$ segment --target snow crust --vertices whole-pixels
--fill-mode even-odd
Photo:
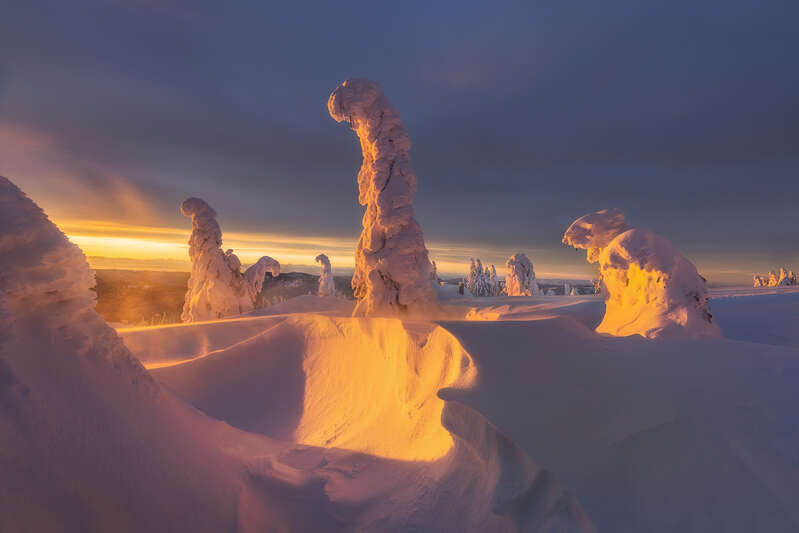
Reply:
[[[222,251],[222,231],[216,219],[216,213],[207,202],[198,198],[188,198],[181,205],[181,213],[192,219],[192,232],[189,242],[189,255],[193,266],[181,318],[183,322],[191,322],[209,320],[238,315],[254,309],[256,298],[262,287],[265,275],[268,271],[274,276],[279,275],[280,267],[279,262],[267,256],[262,257],[242,274],[240,261],[232,250]]]
[[[540,290],[535,280],[535,274],[532,262],[524,253],[517,253],[510,257],[506,262],[505,292],[509,296],[528,296],[540,294]]]
[[[563,243],[577,248],[586,249],[588,262],[598,262],[602,281],[607,292],[606,312],[596,331],[616,336],[639,335],[649,338],[709,338],[721,336],[711,314],[705,280],[698,273],[694,265],[678,253],[668,240],[648,230],[632,228],[627,224],[623,212],[617,209],[597,211],[578,219],[564,233]]]
[[[328,257],[324,254],[320,254],[316,256],[315,261],[321,265],[321,270],[319,280],[318,296],[334,296],[335,294],[334,280],[332,275],[331,264]]]
[[[354,312],[357,317],[429,310],[437,305],[437,295],[431,282],[431,265],[421,229],[414,217],[412,202],[417,186],[417,179],[411,167],[409,155],[411,143],[398,112],[388,101],[377,83],[366,80],[353,79],[345,81],[329,96],[328,107],[331,117],[338,122],[347,122],[360,139],[363,157],[363,163],[358,174],[359,202],[366,207],[363,219],[363,230],[359,239],[355,256],[355,272],[351,283],[359,301]]]

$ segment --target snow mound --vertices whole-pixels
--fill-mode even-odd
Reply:
[[[535,274],[533,265],[529,258],[523,253],[517,253],[506,260],[506,268],[505,291],[508,296],[530,296],[540,294],[539,288],[535,280]]]
[[[347,80],[332,93],[328,102],[329,114],[338,122],[346,121],[359,137],[363,155],[363,162],[358,175],[359,203],[367,207],[363,217],[363,229],[356,250],[355,270],[352,283],[356,298],[360,300],[354,312],[357,317],[413,311],[428,311],[437,304],[437,295],[431,283],[432,269],[420,226],[414,217],[412,202],[417,186],[417,179],[411,167],[409,154],[411,143],[398,112],[388,101],[378,84],[367,80]]]
[[[720,336],[720,331],[711,314],[705,282],[692,263],[679,254],[669,241],[651,231],[628,227],[622,211],[615,209],[596,212],[577,219],[564,234],[563,243],[578,248],[586,249],[589,262],[598,262],[602,281],[607,292],[605,316],[596,331],[617,336],[638,334],[648,338],[672,337],[707,338]]]
[[[181,205],[181,213],[192,219],[192,232],[189,242],[189,255],[193,266],[181,318],[185,322],[210,320],[237,315],[250,311],[254,308],[257,295],[261,289],[266,272],[271,272],[273,276],[279,275],[280,265],[276,260],[266,256],[262,257],[243,274],[240,272],[241,262],[232,250],[222,251],[222,231],[216,219],[216,212],[204,201],[198,198],[188,198]]]

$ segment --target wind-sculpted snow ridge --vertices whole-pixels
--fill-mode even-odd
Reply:
[[[799,285],[799,283],[795,274],[792,270],[788,271],[782,266],[777,273],[770,271],[767,277],[756,275],[753,278],[753,287],[782,287]]]
[[[648,230],[633,228],[627,225],[623,212],[617,209],[599,211],[577,219],[564,234],[563,243],[581,249],[586,249],[588,262],[599,262],[601,278],[607,291],[605,316],[595,331],[618,336],[638,334],[648,338],[697,338],[720,337],[720,331],[710,311],[706,284],[692,263],[679,254],[668,240]]]
[[[431,323],[404,323],[394,318],[357,318],[299,314],[280,317],[265,317],[256,321],[241,318],[222,322],[163,328],[147,328],[126,334],[132,345],[154,347],[141,355],[158,360],[174,355],[189,361],[153,370],[154,377],[204,412],[244,430],[329,450],[314,461],[320,474],[331,479],[325,490],[332,497],[354,491],[352,486],[362,484],[373,506],[388,503],[381,518],[361,509],[358,523],[344,530],[497,531],[594,531],[574,495],[549,472],[541,468],[474,409],[441,397],[449,391],[470,389],[476,381],[477,371],[468,353],[446,329]],[[369,454],[359,461],[357,471],[341,476],[337,465],[328,465],[334,449]],[[191,358],[199,347],[199,339],[213,351],[202,357]],[[233,327],[241,329],[239,342],[228,335]],[[387,483],[399,484],[390,491],[381,487]],[[403,502],[411,495],[410,507]]]
[[[397,110],[391,106],[378,84],[369,80],[346,80],[331,95],[328,102],[329,114],[338,122],[346,121],[357,134],[361,143],[363,162],[358,175],[359,203],[367,207],[363,217],[363,228],[355,254],[355,270],[352,282],[355,295],[359,300],[354,312],[358,317],[412,311],[428,311],[437,306],[437,295],[431,283],[431,265],[421,229],[414,217],[412,203],[418,182],[410,164],[409,153],[411,143]]]
[[[271,272],[273,276],[279,275],[280,266],[277,261],[267,256],[262,257],[242,274],[240,270],[241,262],[232,250],[222,251],[222,231],[216,219],[216,213],[209,204],[198,198],[189,198],[181,204],[181,213],[192,219],[192,232],[189,242],[189,254],[192,264],[192,270],[181,318],[183,322],[202,321],[237,315],[253,310],[257,296],[261,289],[266,272]]]
[[[334,282],[331,269],[331,264],[328,257],[324,254],[320,254],[316,256],[315,261],[321,265],[321,270],[319,279],[318,296],[331,296],[335,295],[335,291]]]
[[[506,262],[506,269],[505,288],[507,296],[530,296],[540,294],[539,288],[536,282],[535,274],[533,265],[529,258],[523,253],[517,253],[509,258]]]

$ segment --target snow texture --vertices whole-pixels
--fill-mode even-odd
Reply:
[[[623,212],[617,209],[610,209],[589,214],[576,220],[564,234],[563,243],[581,249],[586,249],[588,262],[598,262],[604,286],[607,291],[605,316],[595,331],[616,336],[639,335],[649,338],[707,338],[721,336],[710,310],[705,280],[698,273],[694,265],[678,253],[668,240],[648,230],[632,228],[627,224]]]
[[[273,276],[279,275],[280,266],[277,261],[267,256],[262,257],[243,274],[240,272],[241,262],[232,250],[222,251],[222,231],[216,219],[216,213],[209,204],[198,198],[189,198],[180,205],[182,214],[192,219],[192,232],[189,242],[189,254],[192,264],[192,270],[181,318],[183,322],[190,322],[210,320],[237,315],[254,310],[256,298],[261,289],[266,273],[270,272]]]
[[[782,287],[799,285],[795,274],[792,270],[788,271],[782,266],[777,273],[770,271],[767,278],[756,274],[753,279],[754,280],[753,287]]]
[[[367,207],[363,217],[363,229],[355,253],[355,270],[352,282],[354,293],[359,302],[354,311],[355,316],[365,316],[413,311],[422,311],[437,307],[437,295],[431,282],[431,265],[421,229],[414,217],[412,202],[417,186],[417,180],[410,163],[409,154],[411,143],[398,112],[388,101],[378,84],[370,80],[346,80],[331,95],[328,102],[329,114],[338,122],[346,121],[360,139],[363,157],[363,162],[358,175],[359,203]]]
[[[509,258],[506,262],[506,269],[505,288],[507,296],[529,296],[541,293],[536,282],[535,274],[533,265],[529,258],[523,253],[517,253]]]
[[[316,262],[320,263],[321,267],[319,281],[318,296],[331,296],[335,295],[335,291],[334,282],[331,270],[331,264],[328,257],[324,254],[318,254],[315,259]]]

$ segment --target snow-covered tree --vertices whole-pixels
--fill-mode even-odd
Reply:
[[[617,209],[599,211],[577,219],[566,231],[563,238],[563,243],[587,251],[588,262],[598,262],[603,282],[607,292],[605,316],[596,331],[619,336],[638,334],[648,338],[665,337],[703,338],[720,336],[720,331],[711,314],[705,282],[691,262],[686,259],[664,238],[648,230],[632,228],[627,224],[623,212]]]
[[[318,296],[331,296],[335,295],[335,291],[334,282],[331,269],[331,264],[328,257],[324,254],[320,254],[316,256],[315,261],[321,265],[321,271],[319,279]]]
[[[782,266],[777,273],[770,271],[767,277],[756,275],[753,278],[753,287],[771,287],[794,286],[798,284],[796,276],[793,271],[787,270]]]
[[[180,205],[182,214],[192,219],[192,233],[189,240],[189,254],[192,264],[192,270],[181,316],[182,322],[190,322],[216,319],[248,312],[254,308],[256,298],[261,289],[266,272],[271,272],[273,276],[279,275],[280,267],[278,261],[266,256],[262,257],[243,274],[240,272],[241,262],[232,250],[222,251],[222,231],[216,219],[216,212],[204,201],[198,198],[189,198]]]
[[[491,278],[490,268],[483,268],[480,258],[471,260],[470,271],[466,281],[466,288],[475,296],[482,297],[495,295],[494,289]],[[496,286],[496,280],[494,277],[494,283]]]
[[[507,296],[529,296],[541,293],[536,282],[535,274],[533,265],[529,258],[523,253],[517,253],[509,258],[506,262],[506,269],[505,288]]]
[[[594,294],[602,294],[603,292],[603,286],[601,276],[600,276],[596,279],[592,280],[593,295]]]
[[[495,266],[492,264],[486,269],[486,274],[488,277],[488,282],[491,296],[498,296],[501,292],[497,278]]]
[[[437,266],[435,261],[431,259],[431,280],[437,283],[441,281],[438,275],[437,270]]]
[[[410,164],[409,153],[411,142],[401,120],[399,112],[391,106],[378,84],[367,80],[347,80],[332,93],[328,102],[329,114],[338,122],[346,121],[357,134],[361,143],[363,162],[358,175],[359,201],[366,209],[363,219],[363,229],[356,250],[355,272],[352,281],[355,296],[359,299],[353,315],[360,316],[418,310],[428,310],[437,306],[437,294],[430,280],[432,268],[424,242],[422,231],[414,216],[412,203],[418,182]]]
[[[572,288],[570,284],[566,281],[564,281],[563,289],[564,293],[563,291],[564,296],[567,296],[572,295]]]

